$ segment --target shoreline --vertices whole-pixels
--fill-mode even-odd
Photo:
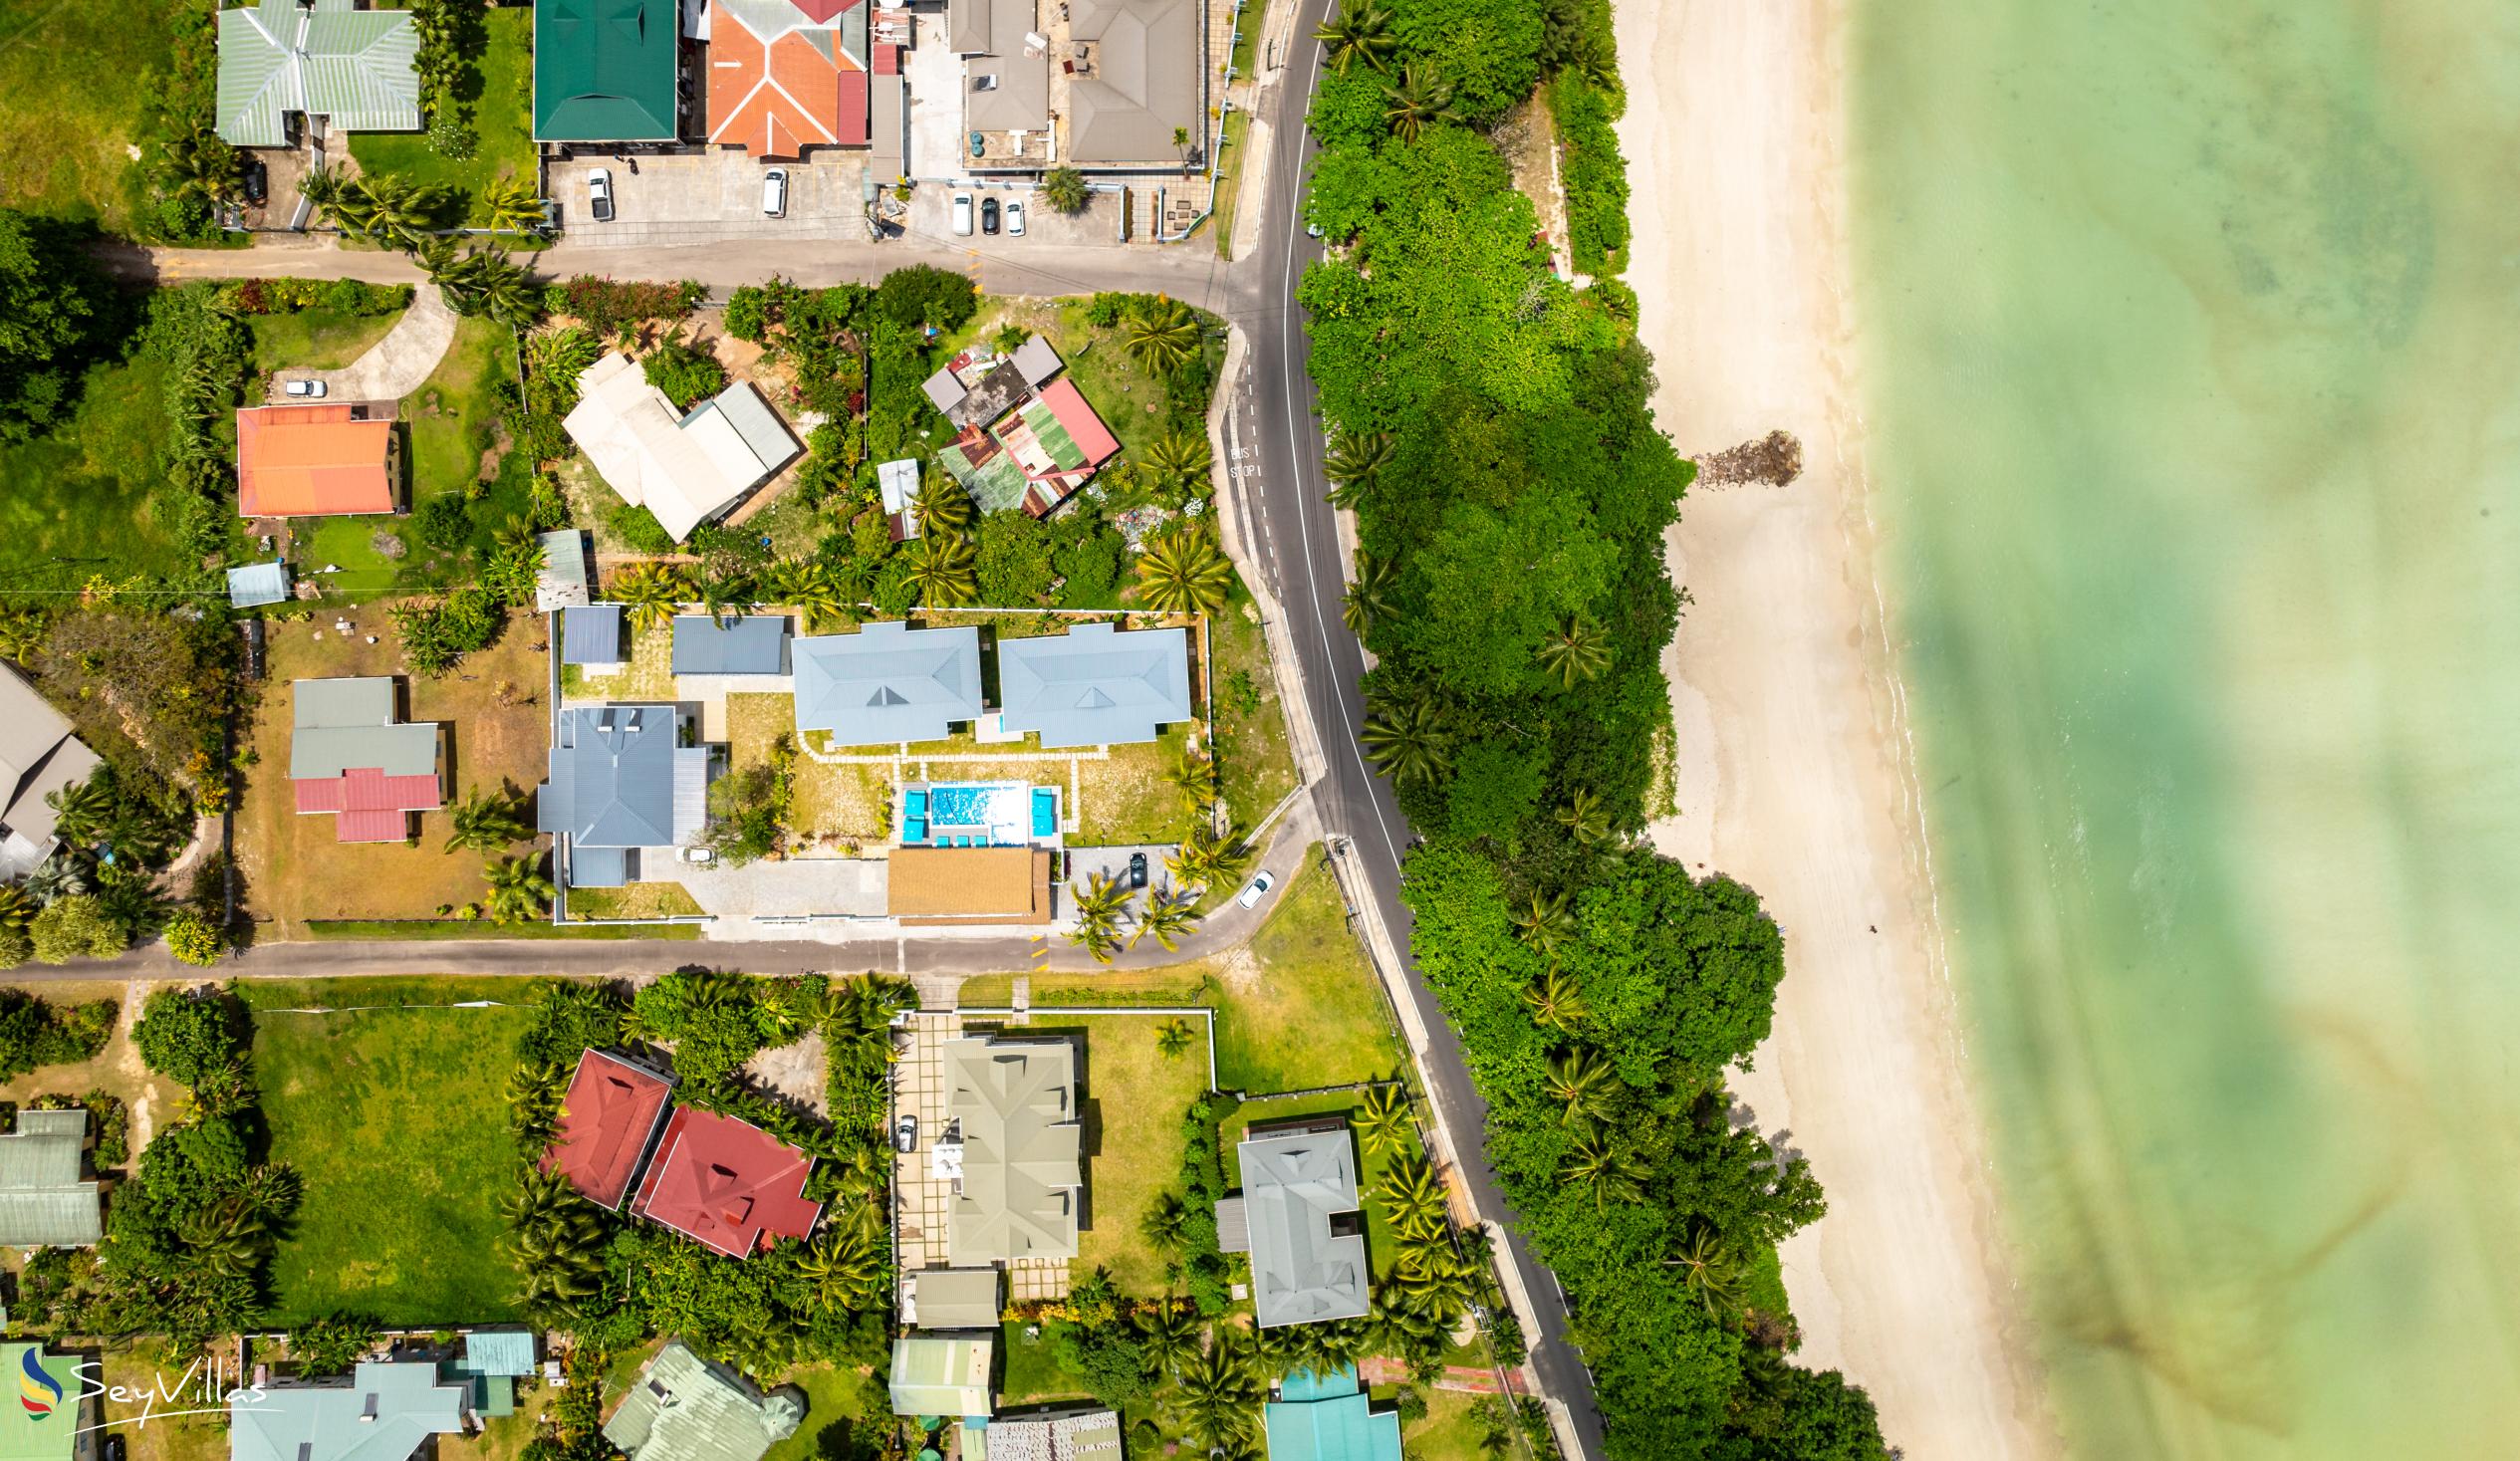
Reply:
[[[1722,868],[1757,889],[1786,932],[1788,969],[1770,1039],[1734,1086],[1761,1129],[1809,1159],[1830,1200],[1829,1215],[1782,1246],[1783,1274],[1802,1334],[1801,1363],[1840,1370],[1873,1393],[1889,1441],[1916,1457],[2036,1459],[2063,1451],[2008,1270],[1985,1133],[1965,1079],[1962,1028],[1948,973],[1869,504],[1843,229],[1846,0],[1775,6],[1684,0],[1623,0],[1616,21],[1629,109],[1619,128],[1633,186],[1629,281],[1640,294],[1640,334],[1657,361],[1656,418],[1683,454],[1703,456],[1786,428],[1802,439],[1804,474],[1788,488],[1747,485],[1693,490],[1665,544],[1674,582],[1697,593],[1663,661],[1672,691],[1679,815],[1649,829],[1657,849],[1698,868]]]

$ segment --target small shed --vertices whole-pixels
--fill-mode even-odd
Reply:
[[[227,569],[227,585],[232,606],[239,609],[256,608],[286,602],[290,594],[291,581],[286,561],[276,561],[245,565]]]
[[[543,533],[539,539],[543,562],[537,575],[536,594],[536,610],[543,613],[591,603],[585,533],[573,529]]]
[[[979,1330],[997,1325],[1001,1320],[1000,1273],[996,1268],[922,1270],[909,1275],[910,1294],[903,1319],[920,1330]]]
[[[988,1416],[991,1408],[989,1387],[994,1332],[947,1336],[929,1335],[904,1336],[895,1339],[888,1379],[889,1394],[894,1413],[907,1416]]]
[[[1029,386],[1038,388],[1058,373],[1064,366],[1064,363],[1056,351],[1043,336],[1034,333],[1014,354],[1011,359]]]
[[[564,610],[563,659],[564,664],[594,667],[614,667],[622,662],[623,615],[621,606],[608,604],[569,607]]]
[[[671,672],[677,675],[781,675],[789,673],[788,618],[784,615],[744,615],[720,622],[706,614],[676,616],[673,621]]]

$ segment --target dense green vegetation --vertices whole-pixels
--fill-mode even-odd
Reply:
[[[48,1066],[93,1060],[105,1047],[116,1022],[119,1006],[109,1000],[63,1009],[23,989],[0,988],[0,1081]]]
[[[1650,361],[1634,336],[1630,295],[1614,283],[1580,293],[1551,274],[1532,207],[1479,127],[1554,75],[1570,125],[1587,258],[1610,263],[1624,239],[1615,142],[1603,145],[1617,94],[1607,7],[1592,0],[1356,0],[1323,31],[1332,56],[1311,119],[1323,144],[1310,213],[1343,248],[1304,279],[1337,501],[1357,510],[1362,547],[1348,615],[1381,660],[1369,677],[1367,742],[1425,841],[1407,864],[1416,959],[1457,1027],[1491,1108],[1488,1153],[1538,1252],[1563,1281],[1617,1458],[1883,1457],[1870,1402],[1836,1376],[1791,1367],[1791,1317],[1753,1304],[1746,1277],[1823,1203],[1811,1173],[1731,1122],[1722,1072],[1764,1039],[1782,966],[1782,936],[1748,889],[1634,848],[1668,740],[1667,688],[1657,665],[1679,613],[1659,548],[1691,473],[1652,424]]]

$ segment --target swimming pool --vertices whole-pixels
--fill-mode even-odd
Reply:
[[[1004,783],[950,783],[908,788],[902,792],[900,828],[902,844],[947,847],[1025,846],[1058,836],[1058,789],[1008,781]]]

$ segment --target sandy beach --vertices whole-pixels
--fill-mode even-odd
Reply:
[[[1660,380],[1656,415],[1684,454],[1712,453],[1783,427],[1802,439],[1806,471],[1791,487],[1739,486],[1693,491],[1666,543],[1673,578],[1694,596],[1668,657],[1678,735],[1678,815],[1652,830],[1665,853],[1739,875],[1759,891],[1788,934],[1788,970],[1772,1038],[1736,1085],[1761,1126],[1810,1158],[1829,1195],[1830,1214],[1784,1249],[1784,1276],[1804,1335],[1803,1363],[1842,1370],[1873,1393],[1891,1444],[1935,1461],[2043,1457],[2059,1451],[2005,1268],[1984,1141],[1963,1078],[1964,1051],[1934,921],[1930,871],[1874,565],[1842,240],[1843,17],[1840,5],[1739,0],[1620,0],[1618,41],[1630,100],[1621,133],[1634,189],[1631,269]]]

